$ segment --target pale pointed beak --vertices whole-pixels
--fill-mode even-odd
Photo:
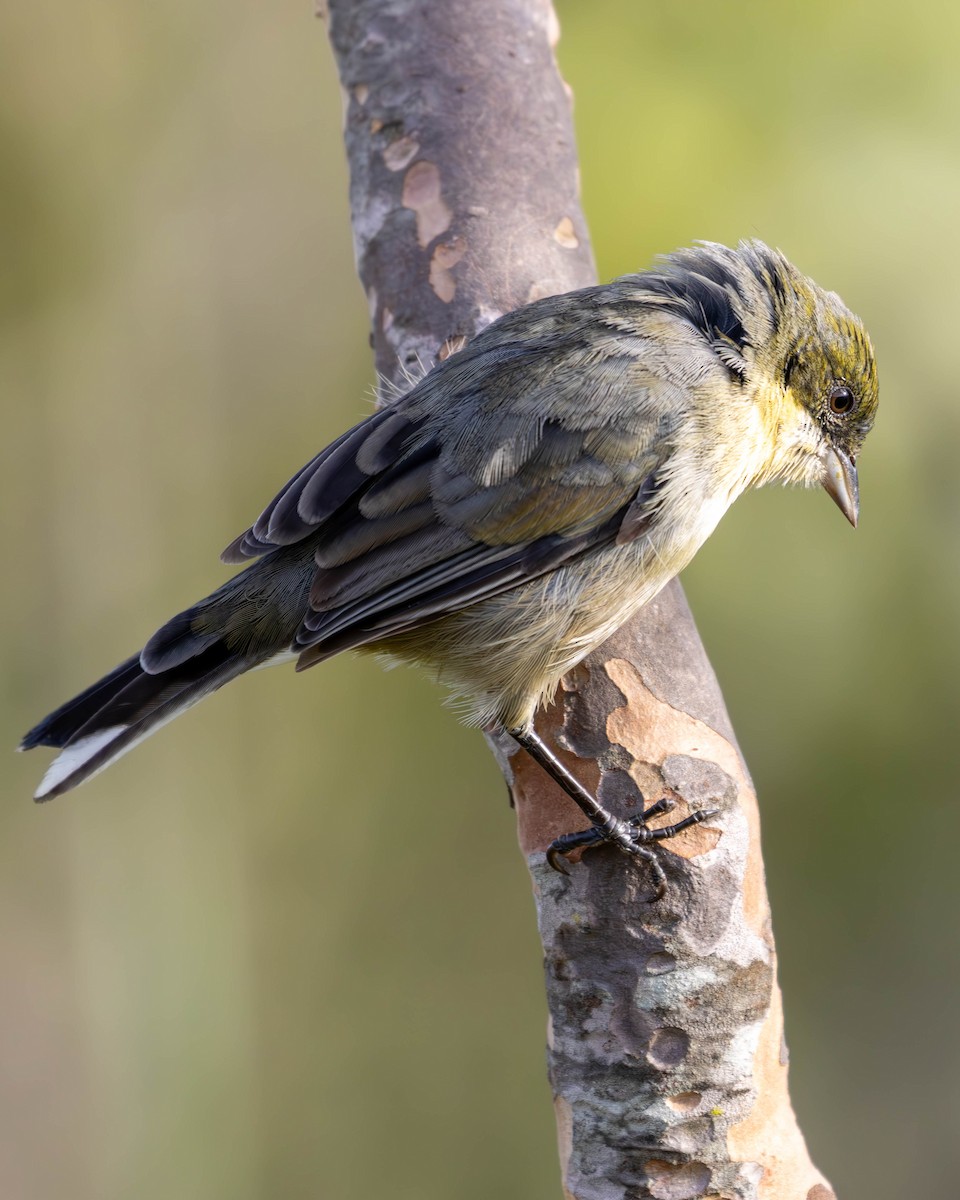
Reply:
[[[843,450],[833,445],[828,445],[820,456],[823,469],[822,485],[855,529],[858,523],[859,507],[859,490],[857,470],[851,457]]]

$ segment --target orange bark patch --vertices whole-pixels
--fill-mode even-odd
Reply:
[[[692,1113],[699,1107],[702,1102],[702,1096],[699,1092],[693,1091],[688,1091],[666,1098],[666,1104],[673,1111],[683,1113]]]
[[[419,143],[413,138],[409,136],[403,136],[390,143],[382,152],[383,161],[390,171],[399,171],[405,169],[414,159],[420,148]]]
[[[813,1167],[791,1106],[787,1085],[787,1066],[782,1054],[783,1040],[782,1000],[779,988],[774,986],[770,1006],[762,1027],[754,1059],[753,1077],[757,1101],[744,1121],[731,1127],[727,1136],[728,1151],[733,1160],[758,1162],[765,1170],[757,1193],[762,1200],[779,1200],[787,1196],[803,1196],[810,1200],[834,1200],[834,1195]]]
[[[658,1200],[700,1200],[711,1181],[711,1171],[704,1163],[693,1162],[680,1166],[661,1160],[651,1159],[643,1166],[649,1181],[648,1186],[650,1195]]]
[[[565,1200],[575,1200],[566,1185],[567,1170],[572,1152],[573,1136],[573,1125],[572,1114],[569,1103],[561,1096],[557,1095],[554,1099],[555,1116],[557,1129],[558,1147],[563,1191]]]
[[[456,283],[451,270],[462,258],[466,251],[466,241],[458,236],[445,243],[438,243],[433,252],[430,265],[429,280],[434,291],[441,300],[448,303],[453,300],[456,290]]]
[[[425,247],[448,229],[452,219],[452,213],[442,198],[440,172],[436,164],[426,161],[420,161],[411,166],[404,177],[401,203],[416,214],[418,241],[421,247]]]
[[[553,236],[555,241],[564,248],[573,249],[578,249],[580,242],[575,232],[572,220],[568,217],[563,217],[554,230]]]

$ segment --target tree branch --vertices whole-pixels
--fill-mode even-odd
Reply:
[[[760,851],[757,803],[718,689],[679,585],[675,583],[574,672],[538,725],[576,775],[624,817],[665,793],[677,800],[671,823],[696,807],[720,807],[722,816],[687,832],[660,851],[670,885],[665,899],[653,905],[645,869],[612,848],[593,850],[564,877],[549,869],[542,853],[553,837],[583,826],[581,814],[533,762],[504,739],[494,746],[517,800],[520,841],[531,871],[545,956],[550,1023],[550,1065],[566,1194],[577,1199],[723,1197],[829,1200],[833,1195],[809,1159],[788,1098],[779,991]],[[577,188],[577,168],[569,98],[554,61],[556,21],[548,0],[329,0],[329,30],[345,95],[352,215],[359,273],[369,301],[377,370],[395,385],[455,350],[497,316],[532,299],[592,283],[595,272]]]

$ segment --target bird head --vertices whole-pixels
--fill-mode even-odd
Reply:
[[[815,439],[806,452],[816,455],[817,466],[810,465],[811,482],[819,482],[855,528],[859,513],[859,492],[856,459],[874,421],[878,403],[878,384],[874,353],[864,326],[835,293],[821,289],[780,256],[768,251],[776,281],[770,289],[774,302],[774,332],[769,349],[768,370],[783,389],[787,403],[793,402],[810,418]]]
[[[854,527],[858,521],[859,501],[856,458],[873,423],[878,405],[878,383],[873,349],[863,324],[835,293],[826,291],[804,275],[780,252],[754,240],[741,242],[735,250],[715,243],[702,243],[667,256],[647,287],[661,293],[708,338],[727,368],[754,393],[769,424],[770,443],[775,451],[763,479],[822,485]]]

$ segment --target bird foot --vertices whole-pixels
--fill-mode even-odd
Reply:
[[[561,873],[568,874],[569,854],[609,842],[627,854],[648,861],[656,884],[653,900],[662,899],[666,889],[666,876],[656,854],[648,843],[670,839],[686,829],[718,814],[718,809],[698,810],[675,824],[651,829],[646,824],[651,817],[673,810],[675,801],[665,796],[629,820],[622,820],[607,814],[605,820],[599,821],[586,830],[562,836],[554,841],[547,850],[546,857],[551,867]]]

